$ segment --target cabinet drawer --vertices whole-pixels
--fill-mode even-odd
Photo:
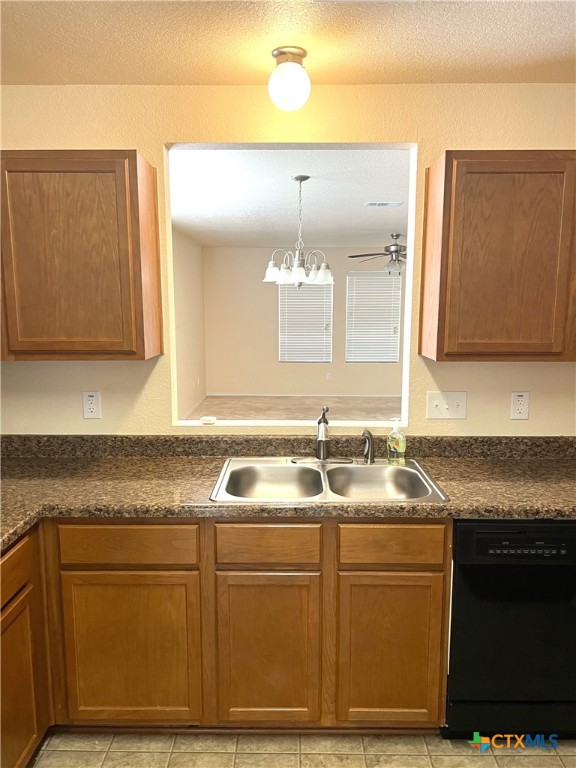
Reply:
[[[243,524],[217,524],[216,529],[216,559],[218,564],[309,564],[318,564],[320,560],[321,525]]]
[[[0,562],[1,574],[1,603],[3,607],[32,577],[32,550],[30,538],[27,536],[21,541],[2,558]]]
[[[161,566],[198,564],[198,525],[173,526],[159,525],[126,525],[120,526],[98,525],[59,525],[61,561],[62,565],[74,565],[91,564],[116,566],[127,565],[156,565]]]
[[[339,561],[343,564],[375,564],[442,565],[444,561],[445,537],[445,525],[348,525],[339,525]]]

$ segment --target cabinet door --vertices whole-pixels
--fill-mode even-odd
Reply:
[[[454,185],[451,262],[446,311],[446,353],[562,353],[566,340],[566,311],[569,292],[569,262],[575,258],[572,248],[576,162],[540,161],[518,163],[513,161],[479,162],[462,160],[456,163]]]
[[[201,713],[201,680],[199,574],[186,572],[66,572],[62,574],[64,626],[70,719],[75,721],[96,720],[172,721],[199,720]]]
[[[316,573],[246,573],[217,573],[218,607],[218,652],[220,717],[222,721],[317,721],[319,717],[320,667],[320,575]]]
[[[141,358],[160,353],[159,287],[154,170],[132,151],[94,152],[6,152],[2,160],[2,253],[4,278],[7,357],[22,359],[113,359],[121,355]]]
[[[337,717],[345,721],[375,721],[419,724],[438,721],[439,715],[443,590],[443,575],[438,573],[351,573],[339,573],[339,673]]]
[[[428,172],[420,353],[437,360],[576,360],[576,253],[574,241],[576,230],[576,153],[547,151],[448,151]]]
[[[38,720],[35,687],[35,676],[32,631],[33,620],[31,607],[32,587],[28,585],[1,615],[1,707],[2,711],[1,728],[1,768],[23,767],[42,735]]]

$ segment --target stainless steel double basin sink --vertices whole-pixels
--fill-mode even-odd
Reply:
[[[415,460],[406,460],[403,466],[392,465],[385,461],[367,464],[334,460],[320,461],[281,457],[231,458],[226,461],[210,498],[215,502],[238,503],[272,503],[281,504],[330,502],[351,503],[357,502],[442,503],[448,498]]]

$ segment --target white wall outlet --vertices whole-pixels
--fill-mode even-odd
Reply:
[[[82,392],[83,414],[84,419],[99,419],[102,417],[101,412],[101,405],[100,392],[98,391]]]
[[[520,392],[511,392],[511,406],[510,419],[529,419],[529,392],[525,391]]]
[[[466,419],[467,392],[427,392],[427,402],[426,415],[427,419]]]
[[[325,376],[326,381],[331,381],[332,379],[332,374],[330,373],[326,373]]]

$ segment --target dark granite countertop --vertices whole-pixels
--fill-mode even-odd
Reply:
[[[39,457],[5,459],[3,463],[1,546],[3,552],[42,517],[117,517],[179,518],[212,517],[242,519],[258,517],[293,518],[378,518],[395,517],[426,518],[576,518],[576,468],[573,455],[555,460],[542,460],[528,457],[468,458],[414,456],[449,497],[449,501],[441,504],[355,503],[308,503],[297,505],[245,504],[216,504],[208,500],[224,461],[222,457],[179,456],[171,457],[124,456],[47,458]]]

